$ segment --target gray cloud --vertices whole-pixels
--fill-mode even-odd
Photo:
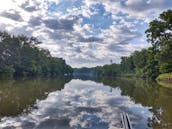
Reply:
[[[80,47],[76,47],[75,50],[77,53],[81,53],[82,52]]]
[[[0,16],[1,16],[11,19],[15,21],[23,21],[23,20],[20,14],[18,13],[20,12],[15,11],[9,12],[5,11],[1,13],[0,12]]]
[[[43,22],[45,25],[47,27],[54,30],[65,30],[72,31],[73,30],[73,26],[76,21],[76,20],[61,19],[55,20],[57,19],[45,19],[47,20],[43,20]]]
[[[78,41],[81,42],[102,42],[103,40],[103,39],[96,37],[92,36],[87,38],[81,37],[79,37]]]
[[[123,54],[130,52],[129,50],[126,50],[126,48],[121,46],[122,45],[116,44],[110,44],[110,46],[109,44],[107,48],[109,48],[107,49],[113,52],[115,52]]]
[[[20,7],[26,11],[31,12],[37,11],[37,9],[38,11],[37,6],[31,6],[29,5],[29,1],[27,1],[21,5],[22,6]]]
[[[13,30],[9,32],[12,33],[17,34],[18,36],[18,34],[22,35],[23,34],[29,36],[29,37],[33,35],[32,34],[34,30],[34,28],[30,28],[30,29],[29,31],[27,26],[20,26],[22,27],[13,28]],[[26,29],[23,29],[24,28]]]
[[[42,21],[43,20],[39,17],[31,17],[28,23],[32,26],[37,26],[41,25]]]
[[[142,11],[152,10],[153,8],[157,9],[160,8],[158,9],[171,8],[172,6],[172,2],[169,0],[162,0],[164,1],[160,0],[150,0],[152,1],[146,0],[136,0],[138,1],[134,0],[129,0],[131,1],[126,1],[125,4],[125,6],[132,10],[139,11],[139,12]]]

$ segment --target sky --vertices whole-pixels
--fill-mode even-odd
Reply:
[[[134,51],[149,47],[151,45],[146,40],[145,31],[148,27],[150,21],[158,17],[158,15],[164,11],[172,8],[172,0],[4,0],[0,5],[0,31],[6,31],[12,34],[19,35],[23,34],[30,37],[33,36],[38,38],[42,43],[37,46],[49,50],[52,56],[57,57],[64,58],[68,64],[74,67],[92,67],[100,65],[109,64],[111,59],[115,63],[120,63],[120,56],[128,56]]]

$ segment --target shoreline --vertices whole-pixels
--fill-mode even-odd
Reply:
[[[156,79],[157,83],[162,86],[165,87],[172,89],[172,73],[166,73],[164,74],[160,74]]]

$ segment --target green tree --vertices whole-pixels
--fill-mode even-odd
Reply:
[[[131,55],[133,56],[133,60],[135,67],[135,72],[137,76],[140,76],[145,77],[146,76],[145,73],[146,67],[148,64],[148,60],[149,54],[147,49],[144,49],[140,51],[136,51]]]
[[[5,32],[0,32],[0,75],[5,74],[3,75],[12,76],[39,76],[37,75],[44,76],[63,76],[64,74],[71,75],[73,71],[71,67],[68,65],[66,63],[62,58],[52,57],[49,52],[49,51],[38,48],[36,45],[40,43],[37,39],[33,37],[29,38],[25,36],[22,35],[18,36],[11,35]]]
[[[159,68],[159,72],[161,73],[168,72],[172,72],[172,51],[171,53],[172,47],[172,10],[167,10],[169,11],[164,12],[161,14],[160,14],[159,18],[154,20],[151,23],[150,21],[149,27],[146,31],[147,36],[148,40],[148,41],[152,43],[152,50],[155,57],[153,58],[158,61]]]
[[[132,55],[128,57],[121,57],[121,71],[124,73],[133,73],[135,69],[134,61],[133,60],[133,56]]]

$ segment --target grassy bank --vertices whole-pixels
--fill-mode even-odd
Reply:
[[[157,78],[156,80],[158,83],[159,84],[162,86],[169,88],[171,88],[172,90],[172,73],[166,73],[164,74],[160,74]]]
[[[160,74],[157,78],[158,81],[172,81],[172,73],[167,73],[163,74]]]

